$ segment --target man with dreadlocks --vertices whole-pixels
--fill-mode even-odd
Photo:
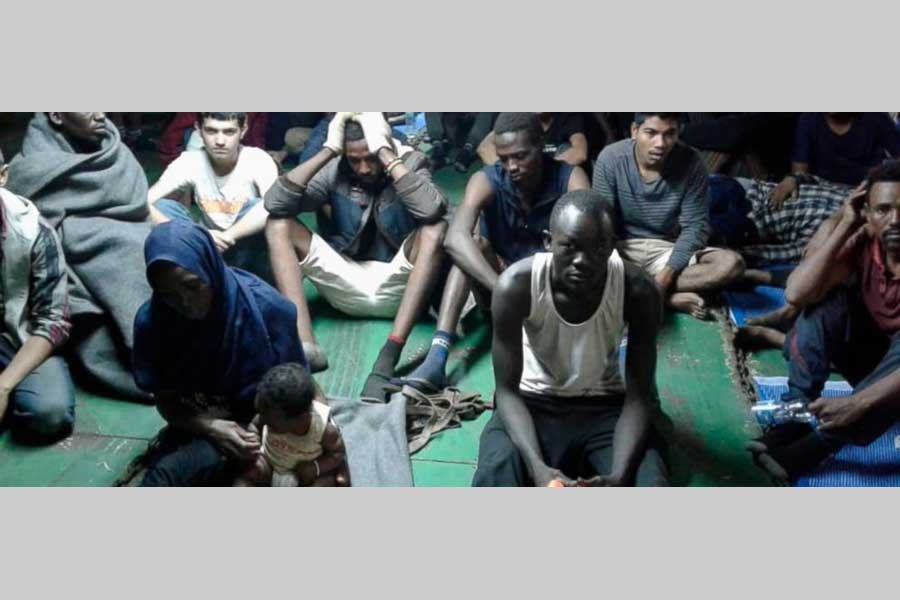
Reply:
[[[392,138],[390,127],[381,113],[338,113],[332,120],[323,150],[276,181],[265,197],[265,206],[270,215],[266,228],[274,276],[280,291],[296,304],[298,315],[298,331],[313,372],[327,367],[327,361],[314,336],[301,278],[309,278],[324,298],[337,309],[354,316],[393,318],[393,328],[362,389],[362,396],[384,400],[406,339],[435,286],[443,256],[442,244],[446,230],[447,200],[432,180],[427,157]],[[299,213],[316,212],[319,232],[315,234],[296,219]]]

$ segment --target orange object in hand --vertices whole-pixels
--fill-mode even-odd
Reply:
[[[565,487],[564,483],[559,479],[553,479],[548,483],[547,487],[559,488],[560,487]]]

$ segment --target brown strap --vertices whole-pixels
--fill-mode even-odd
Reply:
[[[438,394],[428,395],[410,386],[404,386],[401,391],[407,400],[407,427],[409,451],[411,456],[426,446],[432,436],[444,430],[460,427],[463,420],[471,420],[477,418],[485,409],[493,408],[492,403],[485,403],[478,392],[463,394],[456,388],[448,387]]]

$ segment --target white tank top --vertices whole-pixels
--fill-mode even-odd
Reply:
[[[263,428],[262,446],[264,455],[276,474],[293,470],[300,461],[309,461],[317,459],[323,452],[321,441],[329,420],[330,406],[318,401],[313,401],[312,417],[310,427],[307,433],[301,436],[288,433],[274,433],[269,431],[267,426]]]
[[[550,280],[552,253],[536,253],[533,258],[531,285],[531,312],[523,324],[523,369],[520,391],[532,394],[563,397],[604,396],[624,393],[624,384],[618,367],[618,354],[625,327],[624,312],[625,264],[614,250],[608,261],[608,273],[601,302],[594,314],[585,322],[577,324],[568,323],[557,312],[553,299]]]

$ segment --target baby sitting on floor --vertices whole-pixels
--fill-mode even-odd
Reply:
[[[299,485],[334,486],[349,486],[349,478],[342,438],[339,430],[331,419],[329,406],[318,399],[321,395],[310,373],[298,363],[288,363],[273,368],[267,372],[258,385],[256,399],[257,416],[251,425],[261,432],[262,443],[260,457],[240,473],[235,486],[270,485],[274,487],[295,487]]]

